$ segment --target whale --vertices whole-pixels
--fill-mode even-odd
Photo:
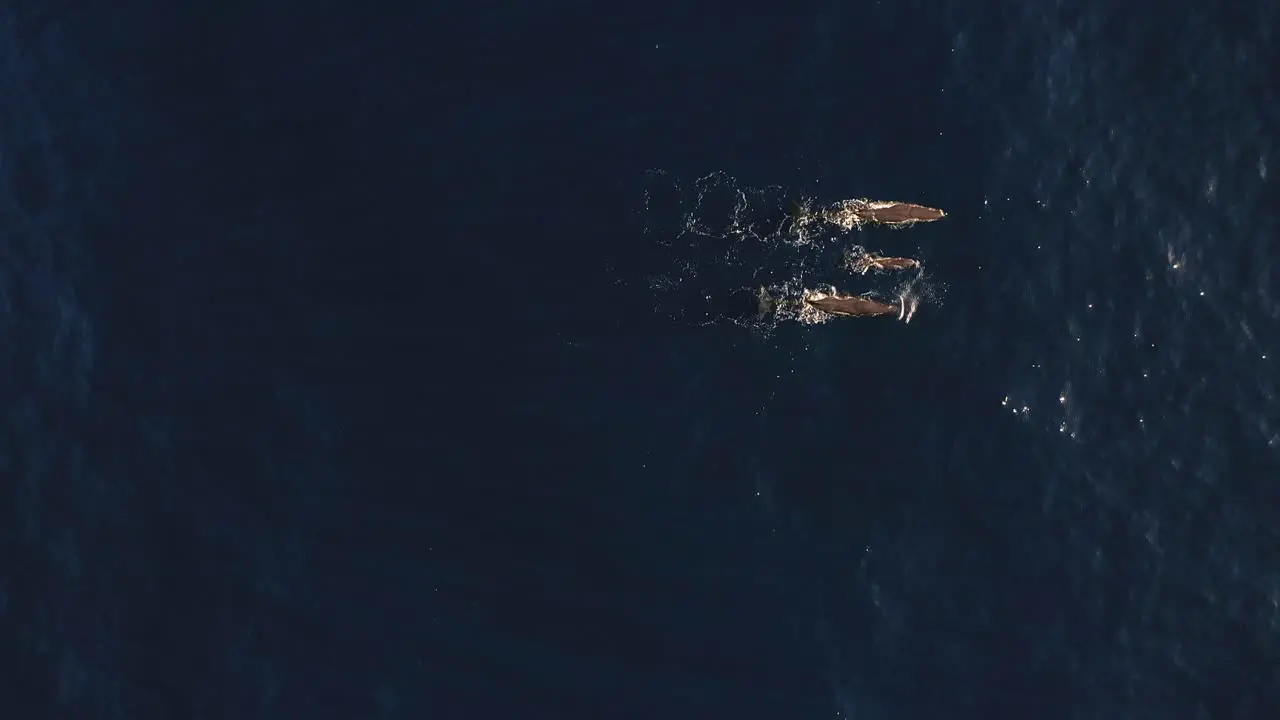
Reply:
[[[860,274],[866,274],[869,270],[888,271],[896,271],[912,269],[920,267],[920,262],[914,258],[894,257],[883,257],[871,255],[849,256],[846,261],[847,268],[852,272],[856,272]]]
[[[851,295],[844,295],[834,292],[830,294],[817,291],[807,291],[804,297],[805,303],[819,310],[834,315],[849,317],[881,316],[896,314],[901,318],[905,313],[905,309],[898,305],[890,305],[865,296]]]
[[[942,210],[917,204],[894,201],[880,201],[860,199],[838,201],[815,212],[824,221],[848,230],[867,224],[882,225],[895,228],[904,228],[922,222],[933,222],[944,218],[947,214]]]

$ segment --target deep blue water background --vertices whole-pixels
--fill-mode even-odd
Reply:
[[[0,707],[7,718],[345,717],[537,718],[818,717],[1268,718],[1280,710],[1280,408],[1276,407],[1278,83],[1275,6],[1132,3],[590,4],[453,6],[224,3],[202,9],[137,0],[99,11],[65,3],[15,3],[0,12],[0,460],[6,512],[0,529]],[[656,315],[644,278],[662,258],[642,231],[645,172],[656,167],[685,182],[721,170],[749,188],[778,183],[805,195],[905,199],[948,209],[946,221],[900,234],[866,233],[868,245],[919,252],[948,293],[911,322],[788,326],[766,341],[730,324],[703,328]]]

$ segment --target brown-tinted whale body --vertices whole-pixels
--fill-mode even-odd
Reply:
[[[902,311],[899,306],[889,305],[863,296],[816,293],[812,293],[805,296],[805,302],[814,307],[825,312],[837,315],[855,317],[897,314],[901,317]]]
[[[936,221],[946,216],[942,210],[909,203],[894,203],[886,206],[870,208],[866,213],[876,222],[888,224],[895,224]]]
[[[942,210],[915,204],[892,201],[873,201],[858,199],[851,199],[835,203],[819,211],[820,216],[826,221],[848,230],[866,224],[877,224],[895,227],[906,227],[919,222],[931,222],[944,218],[945,214]]]

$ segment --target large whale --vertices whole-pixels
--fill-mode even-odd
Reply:
[[[824,221],[849,231],[867,224],[882,225],[894,228],[904,228],[922,222],[931,222],[944,218],[947,214],[939,209],[916,204],[893,201],[881,201],[862,199],[847,199],[814,209],[809,202],[793,202],[790,217],[795,225],[802,228],[816,221]]]
[[[830,294],[818,291],[806,291],[804,298],[804,303],[830,314],[849,317],[878,316],[897,314],[900,319],[905,315],[905,307],[901,305],[890,305],[864,296],[852,295],[842,295],[834,291]]]
[[[942,210],[915,204],[893,201],[878,201],[859,199],[851,199],[838,202],[821,209],[818,213],[823,220],[847,230],[866,224],[875,224],[893,227],[906,227],[921,222],[932,222],[943,218],[946,214]]]

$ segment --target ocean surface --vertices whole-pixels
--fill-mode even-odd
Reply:
[[[18,0],[0,11],[0,716],[16,718],[1128,718],[1276,718],[1280,712],[1280,176],[1280,14],[1273,3],[960,2],[539,4],[176,3],[131,0],[109,7]],[[765,283],[828,283],[893,299],[896,279],[840,273],[838,255],[853,246],[922,260],[910,323],[884,317],[760,325],[752,293]],[[791,200],[892,199],[946,209],[946,219],[904,230],[865,228],[796,246],[776,231]]]

